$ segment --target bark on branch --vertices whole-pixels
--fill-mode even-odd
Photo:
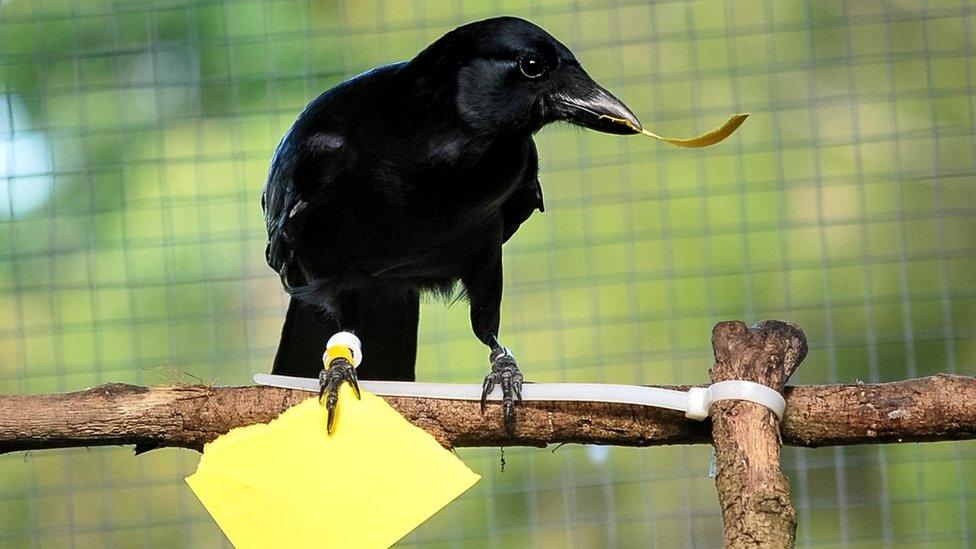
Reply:
[[[113,383],[74,393],[14,396],[0,395],[0,453],[39,449],[115,445],[136,445],[138,452],[160,447],[180,447],[200,450],[205,443],[235,427],[269,421],[287,408],[309,397],[311,393],[265,387],[212,387],[196,385],[145,388]],[[969,439],[976,438],[976,378],[946,374],[894,383],[787,387],[784,393],[788,403],[781,429],[784,444],[813,447],[817,446]],[[481,416],[478,403],[416,398],[388,398],[389,403],[413,423],[430,432],[446,447],[519,445],[541,447],[549,444],[576,443],[635,446],[712,443],[710,424],[688,420],[681,413],[640,406],[585,403],[528,403],[520,410],[515,436],[506,437],[497,405]]]

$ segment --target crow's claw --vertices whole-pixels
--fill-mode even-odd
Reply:
[[[487,398],[494,388],[495,384],[495,377],[493,373],[485,377],[483,383],[483,387],[480,404],[482,415],[486,410]]]
[[[361,393],[360,388],[358,384],[358,379],[355,373],[355,369],[353,369],[352,374],[348,380],[355,392],[357,399],[361,399]]]
[[[343,382],[349,382],[352,386],[358,399],[361,398],[357,377],[354,366],[346,359],[341,356],[332,360],[330,364],[319,374],[319,382],[320,386],[319,399],[326,396],[327,422],[327,431],[329,435],[334,431],[335,412],[339,399],[338,394],[339,388]]]
[[[515,405],[522,405],[522,389],[523,377],[517,366],[515,358],[507,348],[501,347],[491,352],[492,370],[484,379],[481,403],[482,413],[486,408],[487,398],[496,385],[500,385],[502,392],[502,407],[505,429],[507,434],[512,434],[514,430],[515,418]]]

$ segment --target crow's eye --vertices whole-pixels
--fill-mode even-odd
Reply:
[[[533,79],[539,78],[547,72],[548,67],[544,59],[539,55],[532,53],[526,53],[519,57],[518,62],[518,66],[523,75],[528,78]]]

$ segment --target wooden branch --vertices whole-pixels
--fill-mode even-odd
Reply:
[[[795,544],[796,513],[790,499],[788,480],[780,471],[780,455],[779,420],[771,410],[753,402],[728,400],[715,403],[710,410],[716,459],[716,485],[722,510],[725,547],[790,548]],[[712,383],[730,380],[745,380],[763,384],[782,393],[788,379],[800,364],[808,351],[804,332],[794,325],[769,319],[750,329],[740,321],[724,322],[714,326],[712,341],[716,363],[711,372]]]
[[[200,450],[205,443],[235,427],[269,421],[287,408],[309,397],[311,393],[267,387],[212,387],[196,385],[145,388],[113,383],[76,393],[14,396],[0,394],[0,453],[38,449],[135,444],[138,452],[160,447],[179,447]],[[814,446],[971,439],[976,437],[976,378],[946,374],[894,383],[787,387],[785,394],[788,404],[781,430],[785,445]],[[478,403],[416,398],[387,398],[408,420],[432,433],[445,447],[521,445],[542,447],[549,444],[572,443],[636,446],[711,443],[710,424],[689,420],[680,413],[648,407],[586,403],[528,403],[520,409],[515,435],[506,438],[497,406],[490,406],[486,416],[480,414]]]

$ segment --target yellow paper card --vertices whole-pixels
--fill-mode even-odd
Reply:
[[[481,479],[450,452],[441,447],[431,435],[409,423],[382,399],[364,390],[360,401],[346,384],[341,389],[334,434],[326,435],[326,411],[315,396],[287,410],[272,422],[235,429],[206,445],[196,472],[185,480],[232,543],[238,548],[261,547],[389,547]]]

